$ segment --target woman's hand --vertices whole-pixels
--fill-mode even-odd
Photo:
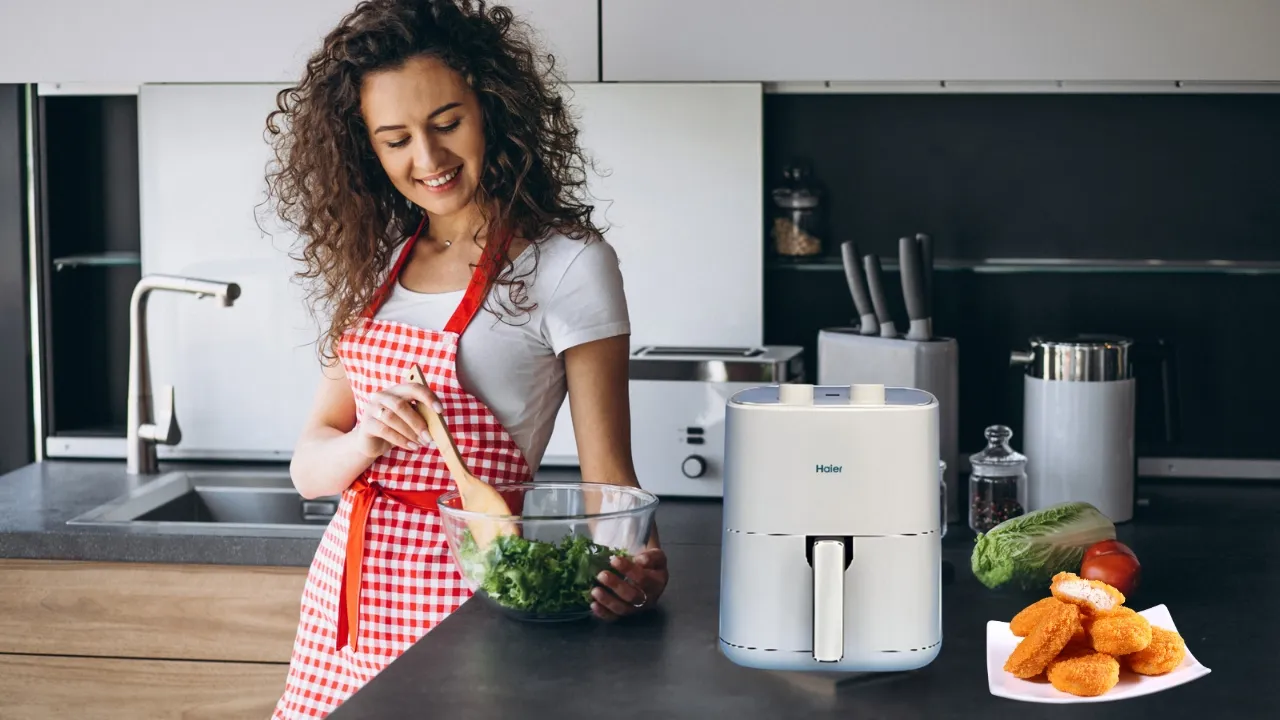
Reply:
[[[404,383],[387,388],[370,396],[368,408],[364,417],[357,427],[353,429],[357,449],[364,457],[373,458],[380,456],[394,446],[413,451],[431,441],[426,423],[412,403],[424,403],[438,413],[442,412],[442,406],[436,395],[427,386],[416,383]]]
[[[611,564],[618,572],[602,571],[597,578],[601,585],[591,590],[594,601],[591,606],[593,613],[604,620],[611,621],[652,608],[664,591],[668,581],[667,559],[663,550],[655,547],[646,550],[634,558],[614,557]]]

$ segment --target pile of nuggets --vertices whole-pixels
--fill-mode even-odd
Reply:
[[[1101,581],[1083,579],[1073,573],[1061,572],[1052,577],[1051,596],[1038,601],[1019,612],[1010,623],[1011,632],[1022,639],[1005,663],[1004,670],[1021,679],[1032,679],[1044,673],[1054,689],[1079,696],[1099,696],[1118,684],[1121,662],[1133,672],[1143,675],[1162,675],[1176,669],[1185,658],[1186,646],[1178,633],[1151,625],[1144,617],[1123,605],[1125,598],[1117,589]]]

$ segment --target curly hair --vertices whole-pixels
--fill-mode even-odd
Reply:
[[[364,0],[342,19],[307,62],[301,82],[277,93],[276,108],[266,117],[275,166],[267,175],[269,195],[276,197],[276,214],[302,238],[298,279],[312,281],[309,299],[317,317],[325,314],[319,348],[322,359],[334,360],[340,337],[359,322],[393,260],[393,249],[422,223],[424,212],[396,190],[375,155],[360,109],[362,80],[372,72],[399,68],[415,57],[434,57],[458,73],[476,95],[484,117],[485,159],[475,198],[490,237],[520,237],[534,243],[534,267],[518,277],[500,242],[486,243],[484,251],[493,263],[486,291],[498,284],[508,286],[509,313],[529,309],[524,277],[537,271],[537,243],[552,233],[589,241],[604,234],[592,221],[593,206],[585,202],[587,154],[578,146],[578,131],[556,86],[560,81],[553,56],[540,54],[529,30],[506,6],[487,7],[482,0]]]

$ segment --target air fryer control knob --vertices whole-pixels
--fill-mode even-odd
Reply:
[[[689,455],[682,463],[681,470],[686,477],[695,478],[701,477],[706,471],[706,462],[704,458],[698,455]]]

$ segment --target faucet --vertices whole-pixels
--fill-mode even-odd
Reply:
[[[162,422],[157,422],[153,416],[153,402],[149,371],[145,314],[147,297],[152,290],[159,290],[195,294],[197,298],[218,297],[223,307],[230,307],[241,294],[238,284],[177,276],[152,274],[142,277],[133,290],[130,307],[130,347],[127,410],[127,470],[128,475],[153,474],[159,470],[155,444],[176,445],[181,439],[181,432],[176,418],[173,386],[164,386],[160,394]]]

